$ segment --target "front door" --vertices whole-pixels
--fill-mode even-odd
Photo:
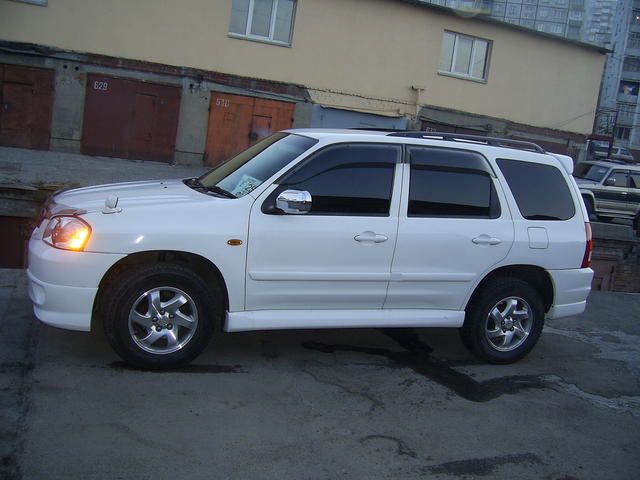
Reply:
[[[408,148],[410,164],[406,166],[403,184],[403,197],[400,208],[398,239],[385,308],[417,308],[447,310],[459,310],[478,277],[506,256],[514,240],[514,226],[502,190],[492,175],[492,171],[485,158],[475,152],[416,146]]]
[[[287,309],[381,309],[385,299],[397,233],[397,215],[400,198],[401,147],[392,145],[354,143],[331,146],[317,152],[277,185],[273,185],[262,194],[253,205],[250,218],[246,284],[246,310]],[[306,214],[271,214],[266,207],[273,204],[278,194],[285,190],[308,191],[312,197],[311,210]]]

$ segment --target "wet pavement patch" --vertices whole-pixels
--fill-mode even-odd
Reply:
[[[383,366],[389,368],[408,368],[421,375],[445,387],[466,400],[477,402],[485,402],[499,397],[506,394],[515,394],[524,390],[548,388],[547,384],[541,376],[535,375],[522,375],[502,377],[480,382],[467,375],[456,370],[447,362],[432,356],[433,349],[419,338],[414,331],[402,329],[386,329],[379,331],[395,341],[405,351],[397,351],[383,348],[336,344],[326,344],[315,342],[307,342],[303,343],[304,348],[325,353],[346,352],[354,352],[385,357],[391,362]]]
[[[426,467],[424,473],[437,474],[444,474],[460,476],[466,475],[475,476],[484,476],[491,475],[497,467],[507,464],[520,464],[524,463],[531,464],[541,464],[542,462],[538,456],[530,453],[523,454],[513,454],[501,456],[469,459],[467,460],[454,461]]]
[[[167,370],[160,370],[156,371],[150,370],[142,370],[129,365],[125,362],[117,361],[109,364],[106,367],[110,369],[124,371],[135,371],[151,373],[183,373],[206,374],[231,373],[246,373],[246,372],[241,365],[224,365],[202,364],[191,364],[178,368]]]

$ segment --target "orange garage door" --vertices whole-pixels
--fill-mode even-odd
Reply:
[[[229,159],[270,134],[281,130],[291,128],[293,120],[294,103],[278,101],[213,92],[210,105],[206,149],[206,164],[214,166]]]

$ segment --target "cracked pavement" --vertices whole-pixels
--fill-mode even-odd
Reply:
[[[99,327],[92,333],[71,332],[43,326],[33,318],[23,271],[0,270],[0,479],[174,479],[228,479],[497,478],[568,479],[637,478],[640,462],[640,295],[593,292],[586,315],[548,322],[539,344],[528,357],[513,366],[482,365],[463,349],[455,331],[442,329],[418,330],[384,329],[242,333],[218,335],[197,362],[174,372],[142,372],[126,367],[109,348]]]

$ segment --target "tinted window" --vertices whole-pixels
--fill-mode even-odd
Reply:
[[[429,216],[497,218],[500,214],[499,204],[491,176],[489,174],[490,169],[486,161],[481,155],[471,152],[433,148],[422,148],[410,147],[411,166],[408,216]]]
[[[575,166],[574,176],[577,178],[581,178],[594,181],[595,182],[600,182],[604,177],[609,170],[609,167],[605,167],[588,163],[580,163]]]
[[[281,181],[280,191],[286,188],[309,191],[312,196],[311,214],[360,215],[388,215],[392,193],[395,166],[401,154],[400,146],[385,145],[353,144],[331,147],[318,153],[312,159],[293,171]]]
[[[529,220],[566,220],[573,217],[575,213],[574,203],[568,186],[560,170],[554,166],[522,161],[499,159],[497,163],[503,174],[515,199],[522,216]]]
[[[630,175],[631,183],[631,188],[640,189],[640,173],[637,174],[633,173]]]
[[[606,181],[610,181],[610,179],[615,179],[615,186],[618,187],[627,187],[627,173],[623,171],[613,171],[609,176]]]

